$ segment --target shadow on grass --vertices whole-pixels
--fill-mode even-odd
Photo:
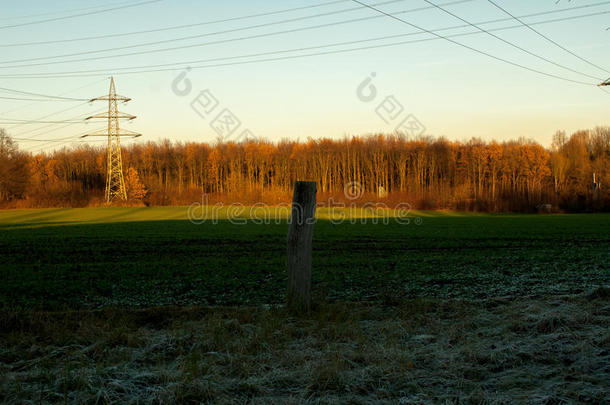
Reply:
[[[4,282],[0,284],[0,308],[95,308],[109,306],[142,307],[160,305],[233,305],[274,304],[283,302],[286,284],[285,257],[287,224],[285,220],[278,223],[237,225],[225,220],[195,225],[185,220],[116,221],[129,217],[125,212],[111,213],[116,222],[87,224],[64,221],[53,222],[39,218],[37,224],[17,224],[0,232],[0,251],[4,252],[1,270]],[[426,218],[422,226],[396,224],[346,223],[338,225],[322,219],[316,224],[314,234],[313,271],[314,294],[321,301],[363,300],[392,302],[405,297],[426,297],[475,299],[502,296],[514,297],[543,294],[572,294],[610,283],[610,274],[604,264],[610,260],[608,248],[610,216],[539,217],[478,216],[473,218],[455,217]]]

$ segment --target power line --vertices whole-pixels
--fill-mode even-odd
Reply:
[[[0,44],[0,47],[11,47],[20,46],[41,45],[72,42],[119,37],[152,33],[188,28],[219,23],[228,22],[266,16],[291,12],[308,9],[316,8],[351,1],[349,0],[335,0],[313,5],[290,8],[268,12],[228,18],[189,24],[179,25],[140,31],[135,31],[124,33],[110,34],[94,36],[56,40],[17,43],[9,44]]]
[[[103,79],[98,79],[91,82],[82,86],[77,87],[69,90],[60,94],[60,96],[63,96],[88,87],[106,80],[105,78]],[[16,111],[22,110],[22,109],[30,107],[36,104],[36,102],[32,103],[30,103],[26,105],[0,112],[0,116],[9,113]],[[75,108],[77,107],[72,107]]]
[[[52,144],[56,142],[60,142],[65,143],[64,140],[78,139],[83,135],[87,133],[88,132],[83,132],[76,135],[69,136],[67,137],[59,138],[43,139],[25,138],[23,139],[28,139],[28,141],[37,141],[46,142],[46,143],[28,147],[24,148],[27,150],[31,150],[35,148],[49,144]],[[53,131],[49,131],[47,132],[51,132]],[[18,138],[14,138],[12,139],[16,139]],[[102,129],[104,128],[99,128]]]
[[[77,105],[68,108],[53,112],[37,118],[34,119],[36,120],[42,120],[52,116],[66,112],[74,109],[79,108],[88,103],[82,103]],[[19,127],[23,124],[18,124],[13,126],[7,129],[13,130]],[[38,130],[36,129],[31,129],[29,130],[21,133],[18,135],[22,135],[26,133],[32,132]],[[72,118],[67,119],[70,120],[77,119],[78,117],[79,116]]]
[[[81,123],[81,121],[72,121],[74,122],[64,120],[60,121],[43,121],[33,120],[13,119],[6,119],[10,121],[0,121],[0,124],[13,124],[15,123],[32,124],[48,123],[53,124],[62,124],[71,122],[72,123]]]
[[[77,139],[77,137],[73,136],[69,136],[71,137],[56,138],[49,140],[50,139],[45,139],[25,138],[11,137],[12,140],[20,141],[37,142],[58,142],[63,141],[67,139]]]
[[[124,72],[114,72],[110,73],[106,71],[94,70],[23,75],[17,76],[0,76],[12,78],[59,78],[82,77],[102,75],[137,74],[179,70],[185,68],[182,66],[194,63],[228,60],[250,57],[278,54],[345,45],[421,34],[421,32],[412,32],[410,33],[393,35],[354,41],[349,41],[316,46],[241,55],[176,63],[130,67],[116,68],[116,70],[135,69],[147,69]],[[208,65],[194,66],[188,66],[194,69],[229,66],[294,59],[305,57],[336,54],[348,52],[381,48],[429,41],[440,39],[436,37],[420,39],[352,48],[282,57]],[[532,23],[532,25],[558,22],[593,16],[598,16],[602,14],[610,14],[610,10],[602,13],[593,13],[582,15],[566,17]],[[472,35],[482,33],[478,31],[447,35],[448,38]],[[498,31],[522,27],[520,24],[511,26],[491,29],[488,31]],[[434,31],[441,31],[467,27],[469,25],[459,25],[439,29]],[[494,20],[480,23],[487,23],[512,20],[509,18]],[[171,68],[159,69],[148,69],[151,67],[161,67],[164,66],[175,66]]]
[[[65,128],[78,124],[86,124],[83,119],[82,121],[77,121],[48,130],[43,130],[49,127],[53,127],[55,125],[53,124],[48,124],[42,127],[38,128],[29,131],[25,131],[14,135],[20,136],[32,132],[43,131],[30,136],[32,138],[37,138],[41,136],[42,135],[46,135],[52,132],[58,131]]]
[[[33,14],[26,15],[22,15],[6,17],[1,17],[0,20],[1,21],[20,19],[26,19],[45,16],[76,12],[81,11],[96,9],[103,7],[119,5],[128,4],[132,2],[116,2],[118,3],[106,4],[102,4],[95,6],[65,10],[49,12]]]
[[[76,124],[72,123],[70,124],[64,125],[60,127],[55,128],[29,137],[27,138],[32,139],[38,137],[43,134],[46,135],[52,132],[54,132]],[[56,139],[60,139],[58,138],[50,138],[52,139],[46,138],[48,139],[39,139],[42,141],[48,141],[48,145],[54,143]],[[37,147],[41,146],[40,144],[35,146],[26,147],[25,150],[30,150]],[[74,136],[72,137],[75,139],[88,132],[84,132]],[[80,121],[81,125],[86,123],[84,121]],[[19,137],[20,133],[16,135]],[[42,144],[45,145],[47,144]]]
[[[128,8],[135,7],[142,5],[154,3],[159,2],[165,0],[151,0],[145,1],[139,3],[131,4],[100,10],[83,13],[75,14],[67,16],[58,17],[47,19],[30,22],[16,24],[10,25],[0,26],[0,29],[4,29],[13,28],[32,25],[62,20],[101,13]]]
[[[73,125],[82,124],[86,124],[82,114],[66,119],[65,121],[70,122],[65,125],[48,130],[45,129],[57,125],[52,123],[41,126],[41,127],[19,132],[13,135],[22,136],[34,132],[43,131],[29,136],[30,137],[36,137],[60,130]],[[19,124],[7,129],[11,130],[25,124]],[[104,109],[93,111],[93,115],[94,114],[104,111]],[[46,117],[40,117],[34,120],[41,120]]]
[[[12,139],[24,142],[45,142],[41,145],[37,145],[37,147],[42,147],[36,152],[38,152],[45,148],[58,142],[62,145],[70,143],[79,142],[78,136],[47,139],[33,139],[35,138],[78,124],[87,124],[82,118],[82,114],[62,121],[41,121],[45,118],[65,112],[85,105],[88,102],[85,102],[59,111],[56,111],[33,120],[19,120],[19,123],[9,128],[10,131],[20,126],[31,124],[37,125],[43,122],[47,124],[41,127],[28,130],[17,133],[17,137],[11,137]],[[81,88],[87,87],[100,81],[98,80],[93,83],[68,91],[67,93],[78,90]],[[36,131],[43,131],[25,138],[19,137]],[[44,129],[55,126],[60,122],[66,124],[49,130]],[[27,151],[32,151],[33,147],[26,148],[25,149]],[[75,139],[72,141],[63,142],[67,139]],[[104,109],[94,111],[94,113],[103,111]]]
[[[85,99],[68,97],[49,95],[18,90],[1,87],[0,86],[0,90],[2,90],[8,92],[33,96],[43,97],[48,99],[52,99],[66,101],[88,101],[88,99]]]
[[[479,26],[470,22],[456,14],[434,3],[429,0],[424,0],[426,3],[431,5],[451,16],[458,19],[471,26],[489,35],[494,38],[499,40],[504,43],[541,60],[577,74],[590,78],[597,80],[601,80],[601,78],[584,73],[561,64],[555,62],[549,59],[532,52],[518,45],[490,32]]]
[[[75,136],[68,140],[56,142],[50,141],[46,143],[24,148],[23,149],[33,154],[37,154],[46,149],[50,147],[54,147],[56,148],[70,144],[86,144],[90,142],[108,142],[105,140],[100,140],[86,141],[79,139],[79,136]]]
[[[161,40],[129,45],[117,47],[79,52],[50,56],[20,59],[0,62],[1,64],[5,64],[36,61],[86,55],[144,47],[211,36],[230,33],[288,23],[349,12],[363,9],[360,7],[351,7],[351,8],[291,18],[277,21],[218,31],[214,32]],[[170,50],[189,48],[197,45],[189,45],[183,47],[165,48],[154,50],[136,52],[127,54],[111,55],[80,59],[77,61],[82,61],[103,59],[115,57],[138,55],[144,53],[152,53]],[[7,66],[4,68],[36,66],[74,62],[74,60],[48,62],[35,64],[17,65]],[[407,1],[405,0],[386,0],[375,5],[384,5],[393,3]],[[472,0],[462,0],[457,2],[474,1]],[[268,35],[252,36],[255,38]],[[217,43],[225,43],[221,41]]]
[[[290,22],[352,11],[360,8],[352,8],[350,9],[337,10],[327,13],[317,14],[309,16],[304,16],[294,19],[282,20],[274,22],[249,26],[228,30],[170,39],[127,46],[110,48],[102,50],[89,51],[44,57],[31,58],[0,62],[1,63],[14,63],[74,56],[146,46],[197,38],[250,29]],[[142,33],[147,33],[188,27],[249,18],[266,15],[277,14],[297,10],[323,6],[350,0],[336,0],[329,2],[315,5],[275,11],[231,18],[222,20],[217,20],[193,24],[120,34],[113,34],[94,37],[77,38],[73,40],[80,40],[112,37]],[[202,46],[214,44],[261,37],[262,36],[254,36],[252,37],[242,37],[226,41],[222,41],[191,45],[180,48],[176,47],[157,50],[106,56],[84,59],[51,62],[36,64],[31,64],[8,66],[3,68],[39,66],[51,64],[77,62],[88,60],[93,60],[125,56],[130,56],[155,52],[169,51],[179,49],[189,48],[195,46]],[[553,12],[560,12],[593,7],[609,4],[610,2],[602,2],[574,7],[570,8],[550,11]],[[474,0],[462,0],[441,4],[445,6],[457,4]],[[425,7],[417,9],[397,12],[395,15],[407,12],[418,11],[427,9],[430,7]],[[271,33],[271,35],[300,31],[300,29],[296,30],[281,31],[277,33]],[[43,41],[29,44],[40,44],[55,43],[60,41]],[[405,0],[393,0],[374,4],[379,5]],[[0,46],[8,46],[27,45],[28,43],[21,44],[9,44]],[[318,28],[335,24],[324,25],[311,27]],[[361,19],[345,21],[350,22],[361,21]],[[540,13],[530,14],[533,16]],[[72,41],[71,39],[61,41]]]
[[[418,35],[422,32],[411,32],[413,33],[400,34],[370,38],[361,40],[349,41],[340,42],[322,45],[265,52],[223,57],[203,59],[191,61],[183,61],[179,63],[174,62],[170,63],[151,65],[114,68],[115,71],[135,69],[145,69],[155,67],[161,67],[181,65],[188,65],[196,63],[212,62],[251,57],[263,56],[316,49],[361,43],[401,37]],[[599,13],[592,13],[583,15],[567,17],[559,19],[541,21],[533,24],[541,24],[569,20],[599,15]],[[460,25],[447,27],[434,30],[436,32],[469,27],[467,23],[466,25]],[[62,74],[104,72],[103,70],[88,70],[84,71],[62,72]],[[514,25],[512,26],[495,28],[488,31],[499,31],[521,27],[521,25]],[[464,36],[481,33],[477,31],[474,32],[462,33],[450,35],[448,37]],[[484,24],[495,22],[499,20],[492,20],[479,23]],[[428,38],[426,39],[414,41],[415,42],[423,41],[438,38]],[[503,20],[507,21],[512,19],[508,18]],[[400,42],[399,44],[403,44],[406,42]],[[382,47],[386,45],[378,45]]]
[[[72,145],[77,144],[83,144],[87,145],[91,143],[107,143],[107,140],[79,140],[75,138],[74,140],[61,142],[58,144],[48,143],[50,144],[40,146],[39,144],[35,147],[28,150],[30,153],[37,154],[41,153],[44,150],[50,147],[54,147],[56,148],[70,144]],[[122,142],[125,143],[134,140],[129,139]]]
[[[284,13],[306,9],[314,8],[351,1],[349,0],[336,0],[314,5],[286,9],[269,12],[222,19],[190,24],[172,26],[154,29],[113,34],[55,40],[16,43],[4,44],[0,44],[0,47],[11,47],[49,44],[73,42],[120,37],[158,32],[181,29],[232,21],[247,19]],[[527,16],[533,16],[552,13],[560,13],[566,11],[595,7],[610,4],[610,0],[596,3],[555,10],[539,13],[530,14]]]
[[[39,102],[58,101],[72,101],[70,100],[64,100],[44,99],[40,99],[24,98],[10,97],[0,96],[0,99],[12,100],[23,101],[34,101]]]
[[[492,0],[487,1],[497,8],[501,10],[523,25],[549,42],[555,45],[561,49],[579,59],[592,66],[605,72],[609,72],[608,70],[601,67],[597,65],[582,57],[561,45],[552,39],[533,28],[529,25],[496,3]]]
[[[52,129],[43,133],[34,136],[46,135],[52,132],[58,131],[62,129],[63,129],[75,124],[68,124],[61,127]],[[50,144],[56,141],[54,140],[60,138],[47,138],[45,139],[40,139],[40,141],[49,141],[49,145]],[[83,132],[83,133],[79,135],[74,137],[75,139],[86,133],[87,132]],[[40,146],[40,144],[35,146],[31,146],[29,149],[39,146]],[[36,138],[37,140],[40,138]],[[32,139],[34,138],[29,138]]]
[[[371,16],[352,19],[304,27],[254,35],[213,41],[176,47],[166,48],[113,55],[102,56],[61,61],[48,62],[33,64],[28,64],[8,66],[0,66],[0,69],[6,69],[18,67],[28,67],[66,63],[70,63],[112,58],[117,57],[130,56],[176,50],[181,49],[206,46],[265,37],[308,30],[321,28],[343,24],[364,21],[384,17],[383,16]],[[437,8],[434,6],[426,6],[413,9],[398,11],[393,15],[403,14]],[[444,6],[469,2],[475,0],[460,0],[441,4]],[[498,22],[512,20],[510,18],[492,20],[491,22]],[[523,17],[542,15],[545,12],[531,14]],[[564,11],[566,10],[555,10],[547,12],[547,14]],[[34,76],[38,74],[23,74],[23,76]],[[5,75],[12,78],[18,75]],[[567,10],[577,9],[582,7],[575,7]]]
[[[546,76],[574,83],[586,85],[590,85],[593,83],[584,82],[567,78],[560,76],[548,73],[516,63],[470,46],[451,39],[424,28],[418,26],[400,18],[369,5],[358,0],[351,0],[354,2],[362,5],[388,17],[428,33],[462,47],[483,55],[508,64],[533,72]]]

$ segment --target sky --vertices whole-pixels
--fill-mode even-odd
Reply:
[[[175,0],[135,1],[72,0],[12,2],[1,0],[0,31],[0,88],[57,96],[88,99],[108,93],[110,75],[114,76],[118,93],[133,99],[119,110],[138,116],[121,127],[144,135],[124,142],[142,142],[167,138],[176,141],[214,142],[221,134],[226,140],[239,140],[245,132],[274,141],[384,133],[407,128],[407,135],[443,136],[451,140],[529,138],[548,147],[556,130],[574,131],[609,124],[610,89],[595,86],[610,75],[610,1],[492,0],[497,4],[570,52],[559,47],[519,23],[487,0],[429,0],[454,16],[422,0],[361,0],[404,21],[400,21],[350,0],[218,1]],[[0,123],[24,150],[35,152],[74,144],[79,135],[105,127],[103,120],[85,122],[81,119],[108,107],[103,101],[91,103],[44,98],[0,89]],[[16,120],[54,121],[34,124],[8,124]],[[473,23],[501,39],[470,26],[460,19]],[[443,39],[421,30],[436,31]],[[14,100],[1,97],[28,98],[35,100]]]

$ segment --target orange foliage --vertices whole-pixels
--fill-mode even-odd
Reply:
[[[212,201],[252,203],[260,201],[275,203],[290,201],[292,185],[297,178],[318,181],[320,198],[332,197],[336,201],[348,201],[343,194],[345,185],[351,182],[359,183],[364,194],[362,201],[380,198],[387,202],[408,201],[414,208],[501,211],[530,211],[540,204],[552,204],[556,207],[570,210],[589,209],[609,209],[610,203],[610,128],[597,128],[589,131],[580,131],[568,138],[562,133],[556,134],[550,151],[531,141],[485,142],[478,138],[464,143],[432,138],[409,140],[397,135],[379,135],[338,139],[311,139],[302,143],[286,140],[275,143],[260,141],[215,144],[195,143],[150,142],[124,147],[123,158],[125,167],[132,167],[141,185],[148,190],[144,201],[153,205],[186,204],[201,200],[201,192],[209,194]],[[31,206],[64,206],[94,204],[102,199],[105,182],[105,152],[103,148],[79,147],[28,157],[29,183],[25,197]],[[601,186],[593,191],[592,182],[593,172]]]

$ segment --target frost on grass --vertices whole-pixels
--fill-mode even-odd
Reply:
[[[610,395],[610,301],[607,288],[588,295],[514,300],[490,299],[473,302],[431,299],[405,300],[393,306],[354,304],[323,305],[307,318],[293,319],[280,308],[211,308],[86,311],[61,313],[0,313],[0,401],[8,403],[258,403],[399,403],[408,404],[465,402],[474,403],[525,403],[602,402]]]

